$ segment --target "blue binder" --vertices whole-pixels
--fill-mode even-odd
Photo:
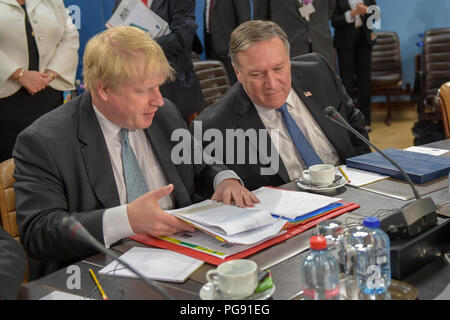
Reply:
[[[450,172],[450,158],[441,156],[437,156],[414,152],[390,148],[383,151],[399,164],[402,169],[406,172],[414,183],[422,184],[446,175]],[[346,159],[347,166],[353,168],[377,173],[389,176],[398,179],[405,180],[397,168],[394,166],[380,154],[378,152],[374,152]]]

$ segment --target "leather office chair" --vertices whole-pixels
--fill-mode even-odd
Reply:
[[[437,106],[439,106],[442,117],[442,120],[445,136],[448,140],[450,137],[450,81],[449,81],[445,83],[440,87],[436,96],[436,100]]]
[[[9,233],[17,240],[19,240],[19,233],[18,228],[16,222],[15,199],[14,191],[12,186],[15,181],[13,177],[14,165],[13,159],[8,159],[0,164],[0,207],[2,224],[4,229]]]
[[[438,90],[442,84],[450,80],[450,28],[437,28],[427,30],[424,35],[423,44],[423,50],[420,59],[420,69],[416,75],[415,92],[414,99],[418,105],[419,120],[439,120],[441,117],[441,113],[435,109],[435,98]]]
[[[203,61],[198,61],[194,62],[194,69],[199,79],[201,86],[203,94],[206,100],[207,106],[219,100],[222,95],[228,90],[230,86],[230,82],[224,66],[221,61],[213,60],[205,60]]]
[[[1,220],[3,228],[13,237],[20,242],[19,235],[18,227],[16,222],[15,199],[15,195],[13,187],[12,187],[15,180],[13,176],[14,169],[15,167],[13,159],[11,158],[0,163],[0,206]],[[25,276],[24,282],[27,282],[28,278],[28,270]]]
[[[402,64],[399,39],[397,33],[393,31],[376,31],[377,40],[372,49],[371,83],[372,89],[372,96],[386,96],[387,112],[385,123],[390,126],[392,115],[390,101],[390,97],[394,95],[401,95],[408,94],[408,90],[403,89],[403,81]]]

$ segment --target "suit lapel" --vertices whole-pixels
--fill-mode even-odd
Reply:
[[[241,93],[235,104],[235,112],[238,118],[237,126],[245,131],[249,129],[256,129],[257,131],[261,129],[266,129],[264,125],[251,101],[245,93],[241,85]],[[287,171],[284,165],[280,156],[279,157],[279,165],[278,174],[283,181],[288,182],[290,181]],[[249,150],[259,150],[259,146],[252,144],[252,141],[249,141]],[[272,142],[269,135],[267,135],[267,146],[271,146]],[[272,150],[270,147],[266,150]]]
[[[105,208],[109,208],[119,205],[120,203],[110,159],[109,154],[103,134],[94,111],[89,93],[85,93],[81,98],[79,113],[79,128],[78,137],[80,141],[84,143],[80,150],[83,158],[88,178],[90,182],[91,186],[99,200]]]
[[[170,144],[168,143],[166,135],[156,120],[157,114],[151,126],[145,130],[146,135],[150,142],[154,153],[158,160],[164,174],[168,182],[174,184],[174,189],[173,194],[177,202],[178,206],[189,204],[191,203],[190,196],[181,177],[171,159],[171,151]]]
[[[345,129],[343,129],[324,116],[324,109],[328,106],[322,105],[319,99],[319,94],[314,91],[314,85],[307,78],[302,76],[300,67],[292,71],[292,86],[299,97],[308,109],[316,121],[318,125],[327,138],[334,147],[339,150],[341,146],[347,143],[342,139],[345,134]],[[312,94],[308,97],[307,97],[308,93]],[[305,82],[301,80],[305,78]]]
[[[159,11],[160,11],[161,6],[164,4],[165,0],[154,0],[151,5],[151,10],[155,12],[155,13]]]

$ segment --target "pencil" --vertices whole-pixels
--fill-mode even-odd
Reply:
[[[99,282],[92,269],[89,269],[91,275],[100,292],[102,296],[103,300],[108,300],[108,298],[104,291],[103,290]]]
[[[340,171],[343,176],[347,181],[349,183],[351,182],[348,177],[340,166],[338,166],[339,171]]]

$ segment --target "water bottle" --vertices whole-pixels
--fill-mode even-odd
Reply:
[[[363,226],[357,226],[349,229],[344,238],[343,261],[345,289],[347,299],[352,300],[356,300],[360,299],[360,292],[361,282],[363,281],[367,267],[370,263],[370,258],[373,254],[374,240],[371,230]]]
[[[345,228],[342,222],[334,219],[328,219],[317,224],[316,226],[315,235],[320,235],[325,237],[327,241],[327,248],[330,253],[335,257],[338,263],[339,267],[339,273],[342,274],[344,273],[343,264],[344,266],[343,253],[343,240],[345,232]]]
[[[363,225],[370,231],[373,237],[373,247],[367,252],[361,252],[362,255],[369,254],[369,256],[364,258],[364,265],[361,265],[362,268],[358,274],[361,277],[358,282],[362,294],[371,296],[376,295],[384,295],[386,294],[391,283],[390,251],[390,241],[388,235],[379,228],[380,222],[378,218],[374,217],[369,217],[364,219]]]
[[[314,300],[339,300],[339,287],[338,264],[336,258],[328,252],[326,239],[322,236],[312,236],[310,239],[310,252],[302,262],[301,269],[301,281],[304,298]]]

